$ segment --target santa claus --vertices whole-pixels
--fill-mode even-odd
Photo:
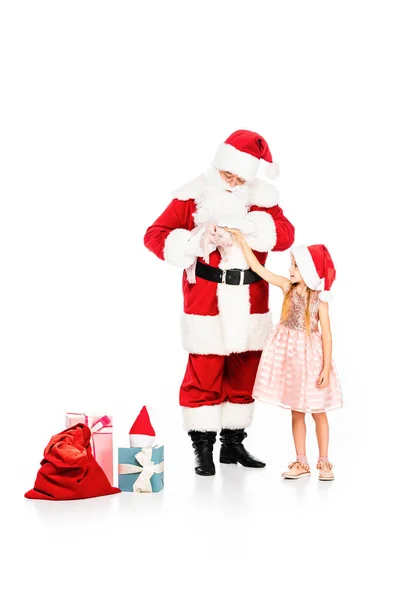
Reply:
[[[266,464],[251,456],[242,444],[251,421],[254,407],[252,391],[262,350],[272,325],[268,302],[269,285],[250,269],[240,247],[223,228],[237,228],[243,232],[260,262],[264,265],[269,251],[284,251],[294,242],[294,228],[278,205],[278,193],[275,187],[256,177],[257,169],[262,163],[266,177],[274,178],[278,172],[267,143],[259,134],[244,130],[235,131],[218,149],[210,170],[174,193],[174,198],[155,223],[148,228],[144,238],[145,246],[163,260],[183,270],[183,310],[181,327],[184,348],[189,352],[187,368],[180,391],[180,403],[183,408],[184,425],[191,438],[196,458],[195,472],[200,475],[214,475],[213,448],[218,430],[221,438],[220,462],[259,468]]]

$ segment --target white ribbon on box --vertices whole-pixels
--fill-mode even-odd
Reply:
[[[134,456],[139,465],[135,465],[123,463],[118,465],[118,473],[123,475],[126,474],[133,474],[140,473],[139,477],[136,480],[133,485],[133,492],[152,492],[152,488],[150,480],[153,474],[161,474],[164,470],[164,461],[156,465],[151,459],[152,455],[152,447],[148,448],[144,448]]]

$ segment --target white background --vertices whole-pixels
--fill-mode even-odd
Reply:
[[[250,1],[242,2],[34,1],[2,1],[0,16],[1,88],[1,276],[2,544],[8,555],[2,586],[11,585],[6,598],[39,597],[196,597],[332,598],[370,593],[393,598],[393,556],[387,549],[387,537],[398,532],[395,487],[397,468],[398,394],[397,355],[388,351],[398,328],[397,245],[395,210],[399,204],[398,164],[399,158],[398,29],[393,2]],[[208,168],[218,144],[239,127],[264,134],[280,167],[280,204],[296,228],[296,243],[324,243],[330,248],[338,273],[331,310],[335,360],[342,380],[345,408],[331,415],[331,458],[335,466],[336,482],[321,484],[316,477],[298,482],[281,482],[280,473],[293,457],[289,412],[258,404],[246,446],[269,464],[258,472],[218,464],[216,478],[196,478],[189,439],[183,431],[177,397],[187,358],[180,345],[181,273],[150,254],[143,246],[143,233],[168,204],[171,191]],[[43,450],[50,436],[63,428],[63,412],[100,410],[115,415],[115,445],[128,445],[128,430],[142,403],[150,403],[153,423],[166,449],[166,489],[154,497],[127,494],[72,503],[32,502],[22,496],[32,486]],[[270,256],[269,268],[284,275],[289,263],[288,253]],[[308,453],[313,468],[318,453],[310,419]],[[275,321],[280,309],[280,294],[271,291]]]

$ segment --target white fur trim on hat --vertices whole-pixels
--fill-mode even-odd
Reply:
[[[224,143],[219,146],[212,164],[217,170],[228,171],[247,181],[252,180],[256,175],[260,161],[259,159],[245,152],[238,150],[231,145]]]
[[[320,301],[326,302],[330,302],[332,300],[333,296],[332,292],[327,290],[325,290],[320,292],[319,297]]]
[[[251,194],[251,204],[261,207],[269,208],[278,205],[279,194],[278,189],[274,186],[261,179],[257,178],[250,184]]]
[[[294,257],[300,272],[301,276],[305,282],[308,287],[313,290],[316,290],[321,281],[317,271],[313,260],[310,252],[307,247],[303,245],[304,246],[296,246],[291,248],[290,250]]]
[[[130,448],[147,447],[152,446],[154,442],[155,438],[155,436],[151,436],[143,434],[131,434],[129,435],[130,443]]]
[[[248,243],[252,249],[261,252],[266,252],[273,249],[275,247],[277,240],[277,234],[274,219],[268,212],[254,210],[248,213],[247,219],[254,224],[255,228],[254,232],[245,236]]]
[[[190,408],[188,407],[183,407],[182,411],[185,431],[213,431],[218,432],[221,428],[221,404],[215,405],[208,405]]]
[[[164,252],[164,259],[172,265],[185,269],[192,265],[195,257],[186,255],[186,247],[191,235],[190,231],[185,229],[175,229],[168,235],[165,241]]]
[[[248,403],[238,403],[224,402],[222,405],[222,429],[245,429],[250,426],[254,409],[254,402]]]

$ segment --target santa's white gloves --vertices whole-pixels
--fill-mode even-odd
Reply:
[[[185,254],[188,256],[199,257],[204,258],[204,248],[202,242],[202,238],[205,232],[205,226],[200,226],[202,227],[197,227],[191,231],[191,235],[186,245],[185,250]],[[216,249],[214,247],[212,251]]]

